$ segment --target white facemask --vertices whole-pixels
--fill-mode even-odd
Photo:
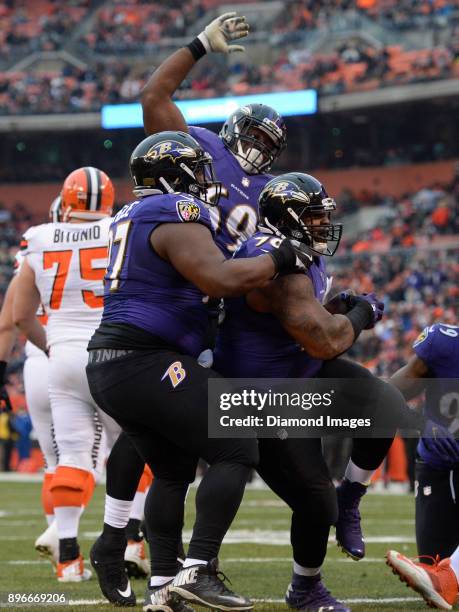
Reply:
[[[326,253],[328,249],[328,246],[326,242],[320,242],[316,240],[313,240],[313,248],[317,251],[321,253]]]
[[[255,174],[259,172],[257,168],[254,164],[256,161],[260,166],[260,162],[263,158],[261,151],[251,146],[245,153],[242,148],[241,143],[238,143],[238,150],[239,156],[236,157],[241,167],[246,173],[251,174]]]

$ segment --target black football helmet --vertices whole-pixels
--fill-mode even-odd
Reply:
[[[187,193],[207,204],[217,205],[221,191],[221,184],[215,180],[213,165],[211,156],[205,152],[197,141],[187,133],[179,131],[164,131],[147,137],[137,145],[130,157],[130,171],[135,185],[134,194],[141,197],[149,194],[154,190],[161,193],[172,193],[176,192]]]
[[[336,208],[336,201],[328,195],[320,181],[310,175],[298,172],[293,172],[278,176],[268,182],[260,194],[258,202],[259,206],[260,225],[266,227],[280,237],[285,237],[295,242],[296,246],[308,253],[331,256],[335,253],[340,241],[342,233],[342,224],[330,224],[330,215]]]
[[[243,170],[249,174],[257,174],[269,172],[271,167],[286,146],[286,127],[283,118],[272,108],[263,104],[249,104],[239,108],[230,115],[223,125],[219,135],[225,144],[237,158]],[[253,132],[255,128],[266,134],[268,142],[264,141]]]

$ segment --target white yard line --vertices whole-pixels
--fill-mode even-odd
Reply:
[[[286,530],[232,530],[225,537],[224,544],[252,544],[282,546],[290,546],[290,532]],[[384,535],[382,536],[369,536],[364,539],[367,544],[386,544],[393,543],[398,544],[415,543],[415,536]],[[33,536],[15,535],[1,535],[2,541],[33,541]],[[83,540],[94,540],[100,535],[100,531],[82,531],[79,537]],[[185,543],[189,543],[191,535],[191,531],[184,531],[183,538]],[[329,543],[335,544],[335,536],[330,536]]]
[[[37,560],[18,560],[0,561],[0,564],[17,565],[49,565],[50,563],[49,561],[36,559]]]
[[[266,564],[273,563],[292,563],[292,557],[241,557],[239,558],[221,558],[221,564],[230,563],[239,563],[243,564],[248,563]],[[327,564],[334,563],[357,563],[352,559],[342,557],[344,558],[327,558],[326,562]],[[385,563],[384,558],[366,557],[359,561],[359,565],[366,563]]]
[[[229,557],[221,559],[221,564],[230,564],[234,563],[245,564],[260,564],[283,563],[292,563],[292,557],[236,557],[238,558]],[[4,561],[0,560],[0,564],[15,565],[49,565],[49,562],[45,560],[35,559],[23,559],[18,560],[12,560]],[[359,565],[367,563],[384,563],[384,558],[366,557],[359,561]],[[356,563],[352,559],[346,558],[328,558],[326,562],[327,564],[334,563]]]
[[[386,604],[395,603],[416,602],[420,602],[423,600],[419,597],[393,597],[391,598],[361,598],[343,599],[344,603],[352,604],[365,603],[375,603]]]
[[[43,473],[37,473],[29,474],[14,472],[2,472],[0,475],[0,482],[13,482],[30,483],[41,482],[43,479]]]
[[[400,603],[417,602],[421,601],[420,598],[412,597],[389,597],[387,598],[360,598],[344,599],[343,602],[349,604],[387,604]],[[103,599],[79,599],[75,600],[69,600],[67,605],[71,605],[76,606],[108,604],[107,600]],[[284,603],[284,599],[273,599],[275,598],[263,599],[254,598],[251,600],[255,603]]]
[[[364,603],[378,603],[382,604],[411,602],[422,601],[419,597],[394,597],[390,598],[357,598],[347,599],[341,600],[345,603],[351,604]],[[284,603],[285,599],[262,599],[252,598],[252,601],[258,603]]]

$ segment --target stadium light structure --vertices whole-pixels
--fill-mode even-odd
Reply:
[[[241,106],[252,103],[262,103],[271,106],[284,117],[289,116],[313,114],[317,112],[317,91],[311,89],[296,91],[215,98],[187,100],[182,100],[175,102],[184,116],[187,123],[196,125],[224,121],[235,110]],[[132,104],[104,105],[101,110],[101,121],[103,129],[131,128],[143,127],[142,110],[140,103],[130,103]]]

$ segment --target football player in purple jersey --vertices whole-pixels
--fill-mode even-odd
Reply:
[[[258,195],[272,175],[268,173],[286,145],[286,128],[282,117],[271,107],[261,104],[250,104],[234,111],[224,123],[218,135],[207,129],[187,125],[181,113],[171,98],[197,61],[207,53],[242,51],[243,47],[229,43],[247,35],[249,26],[244,18],[230,12],[214,20],[190,45],[177,51],[162,63],[150,78],[142,94],[142,101],[145,131],[148,135],[167,130],[180,130],[190,133],[212,157],[216,175],[221,184],[218,206],[209,207],[209,212],[214,230],[214,240],[224,255],[229,259],[241,243],[256,231]],[[106,507],[106,517],[113,515],[112,509],[121,514],[135,494],[135,490],[143,469],[143,463],[125,434],[121,435],[113,448],[107,463],[107,487],[110,491],[110,508]],[[213,345],[220,300],[210,300],[208,304],[209,321],[207,349]],[[210,350],[204,350],[200,363],[211,364],[212,354]],[[124,471],[127,463],[130,467],[129,477],[117,477]],[[209,192],[210,199],[216,201],[218,195],[212,187]],[[121,518],[117,517],[116,524],[121,525]],[[178,553],[183,557],[183,547]]]
[[[414,354],[408,362],[392,376],[391,381],[409,400],[425,390],[425,429],[417,448],[415,492],[416,502],[416,538],[419,558],[430,557],[434,565],[414,561],[395,551],[389,551],[386,557],[388,563],[400,577],[421,594],[427,602],[440,609],[452,609],[458,594],[459,566],[459,510],[458,506],[459,484],[459,392],[459,326],[438,323],[424,329],[413,344]]]
[[[317,179],[307,174],[292,172],[273,178],[261,193],[259,202],[260,228],[235,254],[235,258],[257,257],[260,253],[273,252],[285,237],[295,240],[309,257],[308,271],[280,276],[264,287],[251,291],[245,296],[225,300],[226,317],[219,330],[215,352],[215,369],[228,378],[314,378],[314,391],[327,391],[332,377],[341,416],[349,415],[358,407],[362,416],[371,417],[375,429],[382,418],[387,417],[388,438],[355,438],[350,463],[346,471],[346,479],[338,492],[338,499],[322,454],[320,438],[259,438],[260,461],[258,471],[265,481],[292,509],[291,537],[294,563],[292,580],[285,599],[290,608],[315,612],[327,609],[344,612],[348,609],[328,592],[321,580],[320,572],[326,553],[330,527],[337,522],[337,539],[352,544],[363,555],[358,503],[366,488],[359,480],[366,481],[382,461],[391,443],[398,422],[405,417],[406,404],[401,394],[391,385],[379,380],[363,367],[339,356],[355,342],[362,330],[373,328],[383,315],[383,306],[374,294],[357,296],[339,295],[323,305],[327,286],[324,258],[335,253],[341,237],[341,225],[332,223],[331,216],[337,205]]]
[[[205,346],[208,317],[204,296],[235,296],[265,284],[277,274],[303,268],[302,257],[286,238],[275,252],[248,259],[227,260],[215,244],[207,202],[210,188],[218,195],[221,186],[214,180],[211,158],[188,133],[168,131],[147,137],[132,153],[130,166],[137,199],[117,212],[110,229],[110,257],[105,279],[104,310],[101,323],[89,343],[88,379],[91,392],[98,405],[119,423],[155,476],[147,498],[145,513],[151,545],[152,576],[147,588],[144,610],[191,611],[188,602],[226,611],[252,609],[251,601],[230,591],[219,577],[216,558],[223,538],[238,509],[249,472],[257,464],[258,452],[255,438],[240,440],[208,439],[207,380],[219,376],[215,371],[199,366],[197,358]],[[104,523],[103,533],[91,549],[90,557],[103,592],[110,601],[122,605],[135,605],[135,598],[124,571],[125,529]],[[189,484],[193,482],[199,457],[203,457],[210,466],[199,487],[196,499],[196,521],[183,570],[177,560],[183,522],[185,499]],[[121,520],[126,508],[120,507]]]
[[[234,111],[224,123],[218,135],[207,129],[187,125],[183,116],[172,98],[176,91],[198,60],[208,53],[230,53],[234,51],[242,51],[243,47],[229,43],[247,35],[249,26],[244,18],[228,12],[211,22],[199,36],[187,46],[176,51],[157,68],[144,88],[141,98],[145,131],[150,134],[169,129],[189,132],[212,157],[217,177],[222,184],[222,194],[218,206],[211,210],[211,217],[215,230],[215,241],[225,255],[230,258],[240,243],[255,232],[257,221],[257,201],[261,190],[272,176],[268,173],[286,145],[286,128],[282,117],[272,108],[263,104],[249,104]]]

